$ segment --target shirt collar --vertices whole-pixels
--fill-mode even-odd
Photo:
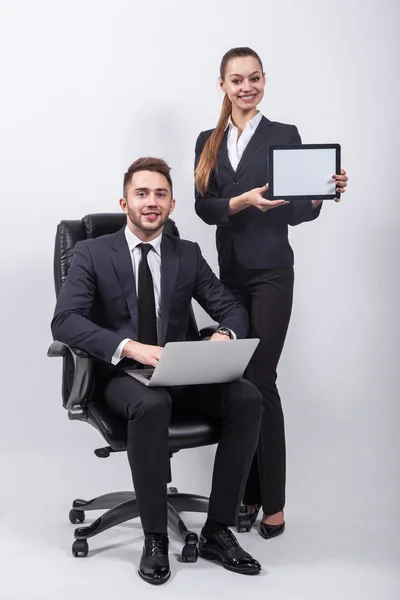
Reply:
[[[133,250],[138,244],[143,243],[136,235],[132,233],[132,232],[127,225],[125,228],[125,236],[130,252],[134,251]],[[147,243],[152,245],[157,254],[161,256],[161,248],[162,232],[158,237]]]
[[[249,126],[249,127],[252,131],[256,131],[255,130],[259,124],[263,116],[261,112],[259,111],[255,116],[246,123],[246,127]],[[230,130],[234,127],[236,127],[233,123],[230,115],[228,119],[227,126],[226,124],[225,131],[229,128]]]

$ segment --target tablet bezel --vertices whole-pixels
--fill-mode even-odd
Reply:
[[[305,195],[297,196],[293,195],[277,196],[274,193],[274,175],[273,171],[274,163],[274,150],[302,150],[306,151],[310,149],[336,149],[336,156],[335,160],[336,164],[336,174],[340,175],[341,169],[341,148],[340,144],[298,144],[296,145],[271,145],[269,148],[269,179],[268,198],[271,200],[277,200],[281,199],[286,200],[332,200],[336,198],[340,198],[340,193],[336,192],[335,194],[328,195]]]

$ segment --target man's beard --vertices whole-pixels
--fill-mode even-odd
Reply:
[[[131,222],[139,229],[146,232],[151,232],[156,231],[162,228],[167,220],[169,215],[168,214],[164,215],[160,215],[160,217],[153,223],[145,223],[141,220],[142,215],[136,216],[128,206],[128,216]],[[160,219],[161,216],[161,221]]]

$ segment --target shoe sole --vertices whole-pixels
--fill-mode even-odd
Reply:
[[[240,574],[245,575],[258,575],[261,571],[260,569],[246,570],[237,569],[233,567],[227,566],[218,556],[208,552],[205,552],[199,549],[199,556],[207,560],[218,562],[221,566],[227,570]]]
[[[141,574],[139,570],[138,569],[138,574],[143,581],[152,585],[161,585],[165,583],[169,580],[171,576],[171,571],[168,575],[168,576],[161,580],[156,580],[148,579]]]

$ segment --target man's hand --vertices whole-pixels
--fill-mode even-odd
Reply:
[[[289,204],[289,201],[283,200],[269,200],[264,198],[263,195],[268,189],[269,184],[267,182],[263,187],[255,188],[244,194],[246,200],[248,205],[256,206],[260,211],[265,212],[276,207],[284,205]]]
[[[224,341],[229,340],[231,339],[229,335],[218,333],[216,332],[211,336],[209,341]]]
[[[126,357],[132,358],[134,360],[143,364],[153,366],[151,367],[156,367],[157,364],[163,351],[162,347],[144,344],[134,341],[128,341],[122,349],[121,358]]]

